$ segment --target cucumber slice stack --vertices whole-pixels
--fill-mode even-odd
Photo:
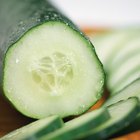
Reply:
[[[91,140],[95,139],[98,140],[102,140],[107,138],[113,134],[117,132],[125,127],[127,127],[136,117],[139,112],[140,108],[138,99],[134,97],[127,100],[121,101],[108,107],[108,110],[111,116],[111,119],[110,119],[98,127],[92,130],[91,130],[86,134],[81,136],[80,140]]]
[[[95,44],[97,48],[97,53],[102,61],[100,62],[92,44],[89,40],[77,27],[46,0],[25,0],[21,1],[17,0],[2,0],[0,4],[0,19],[1,23],[0,30],[0,84],[2,87],[5,95],[18,111],[31,118],[42,119],[21,128],[1,138],[1,140],[18,139],[29,140],[33,139],[40,140],[60,140],[87,139],[105,139],[109,137],[129,125],[132,126],[131,122],[134,121],[135,124],[140,121],[140,113],[139,115],[140,105],[139,101],[140,97],[139,91],[140,83],[139,62],[140,40],[140,29],[119,30],[111,31],[95,37]],[[105,79],[103,67],[101,63],[103,63],[107,77],[107,86],[110,91],[112,96],[108,100],[101,108],[85,114],[78,117],[65,123],[61,119],[70,116],[82,114],[98,101],[102,96]]]
[[[103,33],[92,36],[91,37],[93,41],[97,44],[97,50],[100,49],[99,53],[97,52],[98,56],[102,58],[103,57],[99,55],[102,53],[105,54],[102,56],[105,56],[103,61],[104,65],[107,75],[107,87],[109,90],[111,95],[109,99],[107,100],[103,106],[108,106],[118,102],[122,100],[124,100],[134,96],[140,99],[140,91],[139,93],[140,85],[140,74],[139,70],[140,66],[139,62],[140,58],[139,54],[140,48],[140,28],[134,28],[132,29],[125,29],[116,31],[116,30],[112,31],[112,35],[109,36],[106,32],[106,34]],[[140,129],[139,125],[140,121],[140,114],[138,114],[134,121],[125,129],[124,129],[117,134],[120,135],[128,133],[132,131],[138,130]],[[104,50],[104,40],[106,40],[108,45],[108,48],[111,49],[109,52]],[[120,34],[120,39],[119,37],[118,42],[115,42],[115,37],[114,34],[116,33]],[[121,36],[123,31],[124,35],[125,36]],[[107,41],[106,38],[110,38],[110,40],[108,39]],[[110,43],[114,41],[114,42],[115,43]],[[101,47],[100,43],[101,44],[103,45]]]
[[[22,113],[27,116],[38,119],[53,115],[58,115],[62,118],[73,115],[78,115],[86,111],[102,97],[104,82],[104,72],[101,64],[90,41],[79,30],[76,26],[53,7],[48,1],[42,0],[41,1],[35,0],[26,0],[22,1],[16,0],[6,0],[1,2],[1,9],[7,16],[0,16],[0,21],[2,20],[5,24],[1,27],[8,35],[2,34],[6,38],[0,47],[2,60],[0,60],[4,71],[0,73],[3,77],[2,81],[4,93],[11,103]],[[14,32],[11,34],[9,32],[9,30]],[[12,8],[13,4],[17,7]],[[4,7],[8,5],[9,9]]]

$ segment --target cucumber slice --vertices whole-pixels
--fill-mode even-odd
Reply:
[[[111,31],[107,33],[103,33],[103,34],[100,38],[99,34],[96,38],[96,36],[91,39],[96,47],[96,50],[99,57],[102,63],[104,64],[105,68],[107,68],[107,62],[115,46],[117,46],[116,44],[120,45],[119,44],[121,39],[123,39],[126,34],[125,35],[122,31],[122,35],[120,32],[113,30],[115,31]]]
[[[63,126],[63,121],[57,116],[52,116],[50,117],[46,117],[48,118],[41,119],[29,124],[14,131],[8,134],[1,138],[0,139],[1,140],[16,140],[31,139],[29,140],[36,138],[36,139],[44,135],[45,133],[45,135],[53,132],[57,130],[55,129],[58,129]]]
[[[133,122],[127,127],[116,133],[115,136],[116,137],[130,133],[134,132],[138,130],[140,130],[140,124],[139,126],[140,122],[140,113],[139,113]]]
[[[104,32],[99,35],[100,34],[94,35],[89,35],[91,39],[91,41],[93,41],[96,48],[97,53],[99,57],[103,63],[105,68],[107,72],[108,74],[111,68],[113,63],[114,57],[115,56],[118,54],[118,50],[119,52],[122,48],[122,44],[123,45],[130,39],[134,38],[133,36],[137,37],[136,36],[136,34],[139,34],[139,28],[129,29],[125,28],[127,29],[115,30],[113,30],[109,32],[104,33]]]
[[[72,115],[77,115],[86,111],[101,98],[104,82],[104,74],[102,66],[94,50],[94,48],[90,42],[68,19],[64,17],[46,1],[30,0],[21,1],[17,0],[5,0],[0,4],[15,4],[16,8],[10,7],[4,13],[9,16],[5,18],[9,21],[12,19],[13,13],[16,14],[15,20],[12,24],[13,29],[18,28],[19,32],[14,32],[16,37],[12,37],[13,42],[8,45],[6,43],[0,46],[4,51],[2,56],[5,64],[4,66],[3,87],[5,95],[20,112],[27,116],[34,118],[44,118],[44,117],[57,114],[62,117],[66,117]],[[24,26],[24,32],[22,27],[17,26],[19,19],[26,23]],[[5,33],[9,28],[5,25]]]
[[[112,62],[110,66],[111,71],[113,71],[118,67],[119,67],[120,64],[124,62],[130,57],[134,56],[136,54],[140,51],[140,38],[139,36],[140,34],[137,34],[137,33],[130,39],[128,39],[126,43],[122,45],[124,46],[121,47],[121,50],[120,48],[114,57],[113,56]],[[140,29],[139,30],[140,32]]]
[[[114,95],[109,98],[104,104],[103,106],[106,107],[104,106],[109,106],[122,100],[128,99],[128,98],[136,96],[134,97],[137,97],[140,101],[140,79],[138,79],[134,81],[126,87]],[[138,125],[140,122],[140,113],[139,113],[134,121],[127,127],[117,133],[117,135],[123,135],[127,133],[129,133],[133,131],[139,130],[140,129],[140,125]]]
[[[140,99],[140,78],[134,81],[123,89],[115,94],[116,95],[111,96],[104,104],[103,106],[108,106],[118,102],[121,100],[124,100],[129,98],[135,96]]]
[[[121,81],[117,83],[116,85],[117,86],[113,88],[111,95],[115,94],[116,93],[131,83],[140,77],[140,73],[139,69],[140,67],[139,66],[135,68],[131,71],[127,73],[128,74],[124,76],[122,80],[119,80]]]
[[[133,97],[127,100],[118,102],[119,103],[113,104],[114,105],[108,107],[109,112],[111,116],[111,120],[110,118],[109,120],[98,127],[97,128],[90,131],[86,134],[81,135],[81,138],[79,139],[88,140],[94,140],[92,139],[100,140],[105,139],[109,137],[122,129],[129,125],[136,117],[139,112],[140,108],[138,99]]]
[[[109,77],[108,78],[108,84],[109,90],[110,88],[113,93],[118,91],[125,86],[127,85],[121,86],[122,87],[120,88],[117,87],[122,84],[119,83],[123,83],[125,82],[125,78],[129,76],[131,73],[132,75],[134,71],[140,67],[139,61],[136,61],[140,59],[140,58],[139,54],[136,55],[127,59],[127,61],[125,62],[120,63],[120,66],[110,73]],[[121,82],[122,81],[124,82]]]
[[[81,116],[66,123],[65,122],[65,126],[57,131],[56,131],[53,133],[46,136],[44,136],[38,140],[73,140],[78,138],[79,136],[80,135],[85,133],[90,130],[90,129],[95,128],[100,125],[104,122],[109,119],[110,116],[109,115],[107,110],[105,109],[100,109],[93,111],[85,114]]]

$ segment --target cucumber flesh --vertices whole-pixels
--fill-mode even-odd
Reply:
[[[95,139],[98,140],[105,139],[109,137],[122,129],[128,126],[136,117],[139,112],[140,108],[139,106],[139,102],[137,98],[134,97],[124,101],[121,101],[108,107],[109,112],[111,116],[111,120],[110,118],[109,120],[98,127],[97,128],[90,131],[85,135],[81,135],[81,138],[79,139],[87,140],[91,140]]]
[[[54,131],[56,132],[49,134],[51,135],[44,136],[38,140],[70,140],[77,139],[80,135],[85,133],[89,131],[90,129],[95,128],[100,125],[104,122],[108,120],[110,117],[107,110],[100,108],[102,109],[95,110],[91,112],[85,114],[66,123],[65,122],[65,126],[57,131]]]
[[[126,62],[121,63],[121,65],[113,71],[111,72],[108,78],[108,84],[109,90],[110,88],[112,92],[116,92],[119,90],[121,90],[117,88],[121,81],[123,80],[124,83],[125,78],[131,74],[129,73],[134,73],[132,72],[136,70],[134,69],[138,69],[140,66],[139,61],[136,60],[139,60],[140,57],[139,54],[136,55],[130,58],[128,58]],[[116,90],[114,91],[114,87]]]
[[[45,135],[51,133],[55,131],[63,126],[63,121],[57,116],[52,116],[50,117],[38,120],[25,126],[18,129],[8,134],[1,138],[0,139],[1,140],[22,140],[31,139],[29,140],[36,138],[36,139],[44,135],[45,133]]]
[[[19,33],[18,31],[14,32],[16,37],[14,39],[12,35],[12,43],[8,46],[6,41],[0,48],[4,49],[2,56],[4,63],[3,87],[5,95],[20,112],[27,116],[34,118],[43,118],[47,116],[54,115],[58,115],[62,117],[65,117],[73,115],[79,115],[87,110],[101,98],[103,90],[104,82],[104,73],[102,65],[99,60],[96,54],[93,46],[87,38],[73,25],[71,21],[61,15],[57,10],[50,6],[49,6],[48,1],[42,0],[41,2],[37,0],[25,0],[24,2],[17,0],[11,0],[10,2],[6,0],[2,2],[5,4],[11,3],[16,4],[16,8],[8,8],[13,10],[9,12],[7,11],[4,12],[10,13],[5,18],[10,21],[11,17],[13,17],[13,13],[18,16],[14,16],[15,20],[11,28],[15,29],[19,28]],[[24,32],[22,29],[22,26],[18,27],[17,25],[19,20],[25,20]],[[34,14],[37,9],[37,16],[35,19]],[[5,33],[9,28],[5,25]],[[24,3],[23,7],[22,6],[23,2]],[[21,10],[21,6],[23,9]]]
[[[139,34],[135,34],[130,40],[128,38],[128,41],[124,44],[122,45],[121,50],[120,48],[114,57],[113,56],[112,62],[110,66],[111,71],[115,70],[121,63],[126,62],[124,61],[128,59],[128,58],[133,56],[140,51],[140,43],[139,38],[140,40]]]
[[[117,87],[114,87],[111,93],[111,95],[113,95],[128,85],[140,77],[140,75],[139,66],[135,68],[131,71],[127,73],[127,76],[126,74],[122,80],[119,80],[121,81],[117,83],[116,86]]]
[[[129,133],[136,132],[134,131],[140,130],[140,124],[139,126],[140,122],[140,113],[139,113],[133,122],[127,127],[115,134],[115,137],[128,134]]]
[[[138,79],[134,81],[130,84],[125,87],[125,88],[111,96],[104,104],[103,106],[108,106],[118,102],[121,100],[124,100],[134,96],[140,99],[140,79]]]
[[[90,40],[94,42],[93,43],[96,47],[97,54],[99,57],[102,63],[104,64],[105,68],[107,68],[107,63],[110,56],[115,47],[116,46],[118,46],[115,44],[119,44],[120,40],[122,40],[126,34],[125,35],[123,31],[122,34],[120,32],[116,31],[111,31],[107,33],[103,33],[103,34],[100,38],[100,35],[98,38],[98,35],[96,40],[96,36],[92,39]]]

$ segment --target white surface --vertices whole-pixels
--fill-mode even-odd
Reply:
[[[140,0],[49,0],[54,3],[69,17],[77,24],[81,26],[96,27],[111,27],[130,26],[134,25],[136,26],[140,25]]]

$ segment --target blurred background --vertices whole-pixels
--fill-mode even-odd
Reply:
[[[107,28],[105,27],[115,28],[127,26],[136,26],[140,25],[140,0],[49,0],[55,4],[80,27],[94,27],[98,28],[100,27]]]

